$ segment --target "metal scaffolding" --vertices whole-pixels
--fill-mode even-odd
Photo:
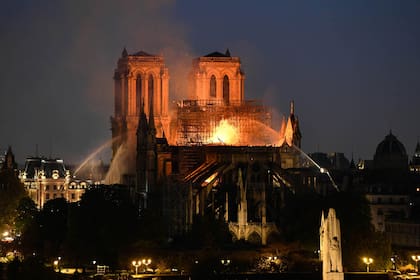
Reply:
[[[174,120],[176,128],[175,141],[176,145],[190,145],[215,144],[211,140],[215,130],[222,120],[226,120],[238,130],[238,134],[237,145],[265,145],[272,144],[271,113],[270,109],[262,104],[262,102],[257,100],[249,100],[241,102],[231,102],[228,104],[219,100],[184,100],[177,103],[177,118]]]

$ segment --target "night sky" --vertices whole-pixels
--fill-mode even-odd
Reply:
[[[274,108],[276,118],[288,114],[290,100],[294,100],[302,131],[302,147],[305,152],[344,152],[348,158],[372,159],[377,145],[391,130],[404,145],[411,158],[420,132],[420,1],[295,1],[84,1],[6,1],[2,0],[0,8],[0,148],[3,152],[10,144],[19,163],[23,163],[26,156],[34,155],[37,147],[40,155],[60,157],[67,163],[77,164],[111,138],[110,117],[113,113],[113,71],[124,47],[131,53],[142,50],[150,53],[163,55],[170,73],[171,99],[179,99],[185,90],[185,79],[193,58],[216,51],[225,52],[228,47],[231,55],[240,57],[245,75],[245,94],[247,99],[260,99]],[[105,161],[109,160],[109,147],[99,156]]]

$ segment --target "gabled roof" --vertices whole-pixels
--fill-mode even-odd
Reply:
[[[215,51],[217,52],[213,52],[204,56],[205,57],[231,57],[229,52],[229,54],[225,54]]]
[[[130,54],[130,56],[151,56],[149,57],[156,56],[145,52],[141,50],[142,51],[137,52],[133,54]]]

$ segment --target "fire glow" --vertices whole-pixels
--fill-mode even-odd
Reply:
[[[215,129],[212,137],[210,142],[214,143],[218,143],[226,145],[234,145],[238,143],[239,132],[238,129],[227,120],[221,120],[219,124]]]

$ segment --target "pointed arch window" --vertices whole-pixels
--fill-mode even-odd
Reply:
[[[210,97],[216,97],[216,79],[214,75],[212,75],[210,79]]]
[[[229,88],[229,79],[227,75],[225,75],[223,79],[223,99],[225,104],[229,104],[230,95]]]
[[[142,95],[142,79],[140,74],[139,74],[136,79],[136,110],[137,114],[139,114],[141,109]]]
[[[150,103],[153,102],[153,103],[155,102],[153,97],[154,93],[154,80],[152,75],[150,73],[148,81],[148,91],[149,103]],[[150,104],[148,106],[149,108]]]

